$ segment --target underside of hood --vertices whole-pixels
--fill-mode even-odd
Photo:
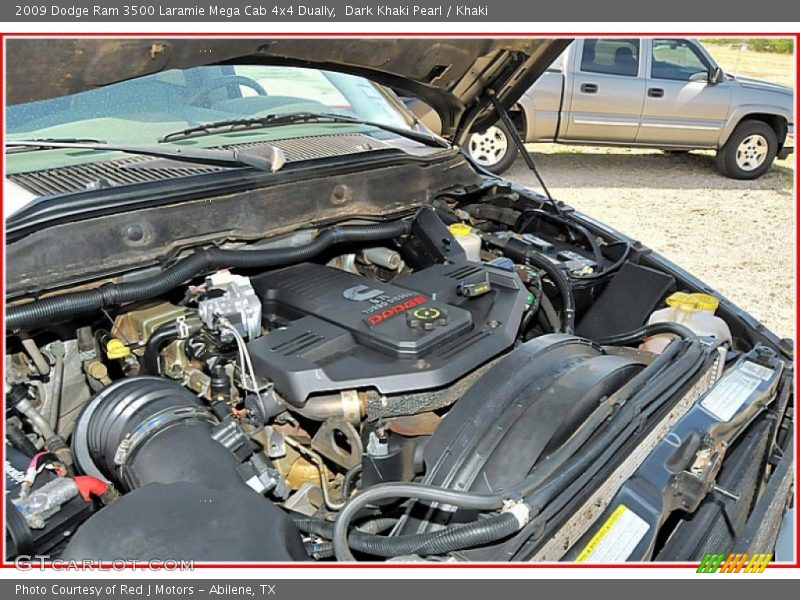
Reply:
[[[208,39],[59,38],[55,39],[12,39],[7,41],[6,74],[7,103],[11,105],[72,94],[165,70],[217,64],[275,64],[310,67],[361,75],[405,94],[418,97],[433,107],[442,117],[443,133],[456,137],[477,121],[489,123],[494,121],[487,91],[493,90],[504,106],[510,107],[570,43],[570,39],[392,39],[378,38],[334,39],[262,38]]]

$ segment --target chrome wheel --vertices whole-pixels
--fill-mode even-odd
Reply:
[[[496,126],[490,126],[485,132],[472,134],[469,141],[469,152],[473,159],[479,164],[485,167],[490,167],[499,163],[504,157],[508,151],[509,147],[509,142],[506,133]]]
[[[764,164],[768,154],[769,146],[767,139],[763,136],[759,134],[753,134],[744,138],[740,143],[736,152],[736,163],[739,168],[744,171],[754,171]]]

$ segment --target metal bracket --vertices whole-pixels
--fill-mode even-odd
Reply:
[[[357,431],[352,424],[343,419],[329,419],[323,423],[312,440],[311,447],[321,455],[344,468],[349,469],[361,464],[363,453],[363,444]],[[342,443],[337,442],[337,435],[342,437],[342,441],[350,448],[345,448]]]

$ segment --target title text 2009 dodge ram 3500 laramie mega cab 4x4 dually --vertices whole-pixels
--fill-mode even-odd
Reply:
[[[576,40],[522,96],[510,113],[517,128],[525,142],[556,142],[565,144],[622,146],[658,148],[673,152],[700,149],[717,149],[717,166],[723,174],[736,179],[755,179],[767,171],[776,157],[784,158],[794,150],[794,97],[791,89],[780,85],[724,73],[704,47],[696,40],[677,38],[602,38]],[[468,148],[475,161],[495,173],[503,173],[514,161],[518,153],[504,124],[499,122],[469,137]],[[434,114],[420,107],[424,122],[429,123]]]
[[[20,207],[6,219],[6,557],[46,554],[66,560],[193,559],[199,561],[686,561],[748,543],[748,551],[772,552],[792,483],[793,348],[698,280],[632,239],[547,197],[478,169],[460,147],[423,129],[386,85],[423,98],[439,112],[446,134],[461,145],[473,129],[497,121],[565,47],[565,39],[450,40],[140,39],[10,40],[7,45],[6,196]]]

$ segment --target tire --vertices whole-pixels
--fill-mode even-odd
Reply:
[[[760,177],[770,168],[776,156],[778,149],[778,141],[776,132],[766,123],[753,120],[747,120],[740,123],[723,146],[717,153],[716,160],[720,172],[727,177],[743,180],[752,180]]]
[[[518,151],[509,132],[504,123],[498,122],[483,132],[476,132],[470,135],[468,142],[468,152],[475,162],[492,173],[501,174],[511,167],[517,157]]]

